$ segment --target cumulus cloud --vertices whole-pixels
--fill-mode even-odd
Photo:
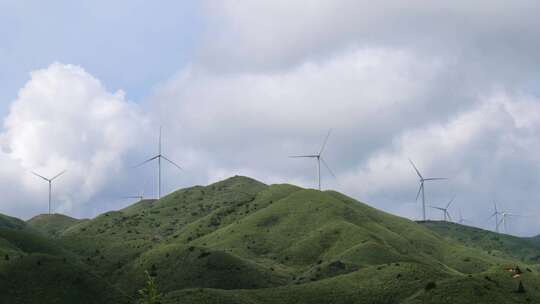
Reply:
[[[78,66],[55,63],[44,69],[33,71],[30,79],[19,92],[17,98],[12,104],[8,115],[4,121],[4,131],[0,136],[2,150],[8,155],[12,166],[19,167],[16,179],[4,184],[4,191],[15,184],[17,187],[46,198],[46,184],[27,173],[33,171],[50,178],[65,169],[67,173],[55,182],[56,211],[70,212],[73,205],[83,204],[104,187],[124,165],[123,158],[130,149],[134,147],[145,121],[137,106],[125,100],[123,91],[108,92],[101,82]],[[37,203],[35,195],[32,201],[19,201],[18,203],[29,207],[27,212],[34,209]],[[2,209],[9,209],[13,202],[3,201]]]
[[[361,49],[355,48],[324,61],[308,62],[285,71],[273,73],[240,73],[232,75],[213,74],[196,67],[187,68],[171,81],[159,88],[152,101],[161,111],[155,114],[171,124],[171,131],[183,140],[183,147],[193,147],[190,151],[178,152],[177,157],[188,154],[204,159],[209,165],[206,170],[215,170],[222,166],[233,168],[247,167],[257,171],[263,168],[264,174],[279,177],[290,175],[291,163],[286,157],[290,154],[316,152],[329,127],[336,130],[329,149],[346,161],[360,157],[384,142],[399,130],[422,123],[412,115],[404,117],[403,113],[425,113],[432,96],[431,87],[437,80],[444,63],[435,60],[431,61],[421,59],[408,52],[379,49]],[[347,163],[332,162],[341,169],[346,171]],[[220,164],[210,165],[215,160]],[[411,75],[416,77],[412,82]]]
[[[397,0],[372,1],[340,0],[331,1],[317,0],[306,2],[302,1],[265,0],[240,4],[236,1],[205,1],[205,11],[209,24],[202,59],[213,68],[236,71],[240,69],[273,69],[288,66],[305,60],[324,57],[351,45],[400,49],[410,49],[423,54],[434,54],[447,57],[468,60],[468,70],[487,69],[507,72],[506,77],[519,77],[520,70],[531,64],[538,63],[538,48],[539,22],[535,12],[539,9],[538,1],[530,0],[509,3],[503,0],[470,2],[462,0],[429,2],[418,0],[405,2]],[[497,65],[489,64],[494,60],[499,61]]]
[[[509,211],[525,215],[536,214],[540,209],[537,205],[535,192],[540,185],[540,177],[537,173],[540,168],[540,157],[535,153],[540,147],[540,140],[538,132],[540,128],[540,101],[538,97],[527,95],[511,95],[504,92],[494,92],[489,96],[481,97],[477,106],[470,110],[458,114],[446,123],[431,124],[423,128],[408,130],[398,137],[391,146],[384,147],[360,164],[355,172],[342,177],[343,185],[351,191],[356,191],[362,196],[386,206],[390,210],[397,210],[407,197],[412,201],[415,194],[413,190],[415,174],[406,158],[413,157],[426,176],[447,176],[451,179],[447,182],[428,184],[428,204],[442,204],[454,194],[458,195],[454,213],[460,208],[478,224],[486,227],[486,220],[492,211],[492,202],[498,202],[499,206]],[[520,219],[515,223],[512,232],[524,233],[532,229],[540,230],[537,216]],[[418,212],[410,210],[408,216],[419,218]],[[439,218],[438,214],[431,212],[431,218]]]

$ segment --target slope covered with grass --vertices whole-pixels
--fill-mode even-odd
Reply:
[[[28,225],[33,228],[43,233],[48,236],[54,237],[58,237],[66,230],[73,226],[82,222],[87,221],[83,219],[76,219],[65,215],[59,214],[42,214],[37,216],[36,216],[27,221]]]
[[[206,186],[197,186],[179,190],[159,200],[144,200],[121,210],[108,212],[88,221],[75,221],[58,216],[31,220],[33,228],[23,222],[8,218],[3,225],[11,225],[10,232],[0,236],[11,249],[23,253],[22,265],[3,263],[4,278],[15,277],[21,282],[25,277],[15,272],[17,268],[38,271],[37,260],[48,261],[38,266],[51,265],[53,275],[59,279],[56,285],[50,280],[50,287],[64,285],[81,294],[64,295],[53,292],[47,295],[49,300],[79,296],[84,299],[94,292],[103,298],[102,304],[118,299],[118,303],[136,295],[137,290],[145,286],[145,270],[154,276],[165,303],[415,303],[513,303],[540,302],[538,269],[533,258],[536,248],[532,246],[523,256],[509,253],[520,246],[519,240],[505,239],[496,250],[473,244],[477,232],[454,227],[444,228],[427,223],[421,224],[383,212],[334,191],[317,191],[286,184],[268,185],[246,177],[237,176]],[[25,286],[17,295],[39,293],[41,289]],[[523,270],[519,277],[513,278],[507,269],[518,266]],[[517,292],[519,281],[525,286],[526,292]],[[89,276],[74,280],[76,273]],[[446,229],[459,231],[445,234]],[[111,292],[101,293],[94,290],[107,290]],[[49,233],[34,233],[38,229]]]
[[[82,261],[131,295],[144,284],[146,269],[154,275],[158,284],[171,302],[184,297],[190,301],[223,301],[231,297],[231,303],[272,303],[270,294],[282,294],[282,298],[293,298],[300,293],[307,299],[322,298],[325,292],[346,302],[356,295],[361,298],[373,293],[382,299],[397,299],[412,301],[425,297],[425,285],[431,282],[461,282],[470,288],[476,286],[473,279],[505,272],[504,268],[515,265],[517,259],[492,254],[479,247],[475,248],[450,241],[429,229],[414,222],[382,212],[336,192],[305,189],[290,185],[267,185],[245,177],[235,177],[207,186],[198,186],[179,190],[157,201],[144,201],[122,210],[105,213],[90,221],[76,225],[66,230],[60,239],[65,246],[82,257]],[[349,286],[353,280],[360,291],[335,293],[337,286]],[[403,288],[390,294],[384,286],[404,283]],[[367,275],[374,281],[380,280],[381,288],[375,289],[365,281]],[[400,280],[409,276],[416,278],[410,282]],[[530,277],[536,276],[535,269],[531,267]],[[445,283],[440,286],[453,286],[454,283]],[[422,277],[415,273],[428,273]]]
[[[0,303],[130,303],[130,298],[122,292],[95,275],[90,268],[80,262],[80,258],[68,251],[58,242],[47,237],[20,220],[2,215],[0,215]]]
[[[523,238],[510,235],[497,233],[478,228],[445,221],[427,221],[419,223],[449,240],[456,241],[467,246],[482,249],[492,256],[509,257],[521,260],[533,264],[540,263],[540,243],[533,238]]]

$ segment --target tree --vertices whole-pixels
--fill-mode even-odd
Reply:
[[[518,286],[517,293],[525,293],[526,291],[524,287],[522,282],[520,281]]]
[[[161,302],[161,294],[158,292],[154,277],[151,276],[148,272],[149,271],[145,271],[146,276],[147,278],[146,287],[140,290],[139,291],[140,298],[139,299],[139,303],[142,304],[160,304]]]

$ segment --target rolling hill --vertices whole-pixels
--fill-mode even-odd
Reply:
[[[523,238],[505,234],[498,233],[478,228],[445,221],[427,221],[418,223],[430,229],[449,240],[456,241],[467,246],[482,249],[492,256],[496,256],[508,258],[513,258],[525,261],[529,263],[536,264],[540,263],[540,243],[533,238]]]
[[[70,217],[65,215],[59,214],[43,214],[36,216],[27,221],[27,224],[31,227],[43,233],[48,236],[55,238],[61,236],[64,231],[73,226],[80,223],[87,221],[86,219],[81,220]]]
[[[95,275],[91,269],[79,261],[79,257],[64,249],[60,243],[47,237],[28,225],[23,221],[0,214],[0,303],[97,303],[131,303],[130,297],[118,289],[105,282],[102,278]]]
[[[106,285],[104,290],[120,291],[133,298],[145,282],[145,270],[155,277],[165,303],[504,303],[540,302],[540,277],[534,256],[535,247],[521,254],[512,254],[512,240],[501,242],[496,255],[493,249],[471,243],[476,232],[454,228],[465,236],[453,237],[433,225],[421,224],[380,211],[337,192],[306,189],[287,184],[267,185],[246,177],[236,176],[207,186],[197,186],[178,190],[159,200],[144,200],[121,210],[108,212],[86,221],[72,220],[61,216],[39,217],[26,223],[15,220],[10,221],[11,225],[42,232],[27,232],[51,244],[52,256],[68,255],[72,265],[89,269],[97,282]],[[507,269],[518,265],[523,271],[518,278],[513,279]],[[527,292],[517,292],[520,280]]]

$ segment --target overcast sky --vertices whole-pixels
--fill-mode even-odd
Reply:
[[[411,158],[426,177],[446,177],[450,180],[426,184],[427,204],[442,205],[457,195],[450,212],[457,219],[460,210],[470,224],[494,230],[494,220],[488,221],[495,200],[502,210],[528,216],[508,219],[508,233],[520,235],[540,235],[540,43],[539,1],[398,1],[319,0],[301,1],[270,0],[250,1],[64,1],[0,0],[0,115],[3,122],[0,132],[0,212],[26,219],[47,210],[47,183],[30,174],[31,170],[50,177],[64,169],[68,172],[53,183],[53,210],[77,217],[92,217],[107,210],[121,208],[133,202],[121,197],[142,192],[147,196],[156,196],[156,163],[150,163],[135,170],[132,166],[156,154],[159,125],[163,126],[164,154],[185,168],[181,171],[164,163],[164,191],[212,182],[237,174],[250,176],[267,183],[293,183],[316,188],[316,162],[311,159],[289,159],[288,155],[317,153],[328,130],[333,129],[323,156],[336,174],[335,178],[322,168],[323,189],[335,189],[373,206],[412,219],[421,218],[421,204],[415,201],[418,179],[407,159]],[[440,219],[441,213],[428,209],[429,218]]]

